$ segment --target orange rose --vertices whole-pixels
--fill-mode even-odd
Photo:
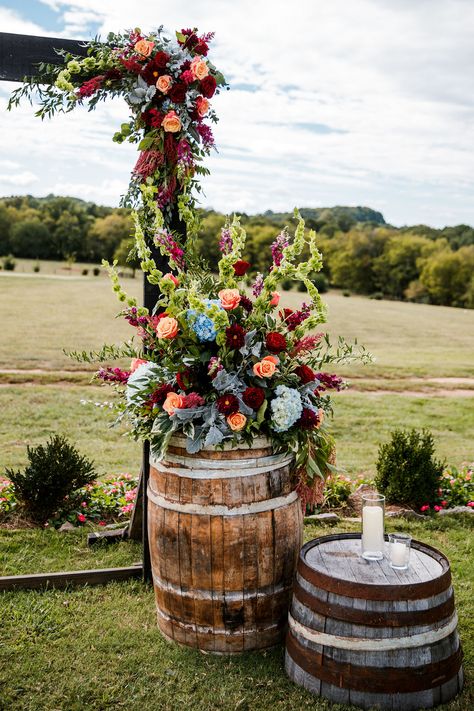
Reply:
[[[245,426],[247,421],[247,417],[239,412],[237,412],[230,415],[226,418],[229,426],[233,431],[238,431],[242,430]]]
[[[268,361],[269,361],[275,364],[276,365],[278,365],[279,361],[278,357],[274,355],[268,355],[270,356],[266,356],[261,360]]]
[[[172,339],[177,335],[178,331],[178,324],[177,320],[171,317],[164,317],[159,320],[156,329],[156,331],[159,338],[168,339]]]
[[[209,73],[208,67],[205,61],[200,57],[196,57],[192,60],[190,68],[192,73],[195,78],[200,81],[206,77]]]
[[[141,365],[148,362],[148,361],[136,358],[135,358],[131,360],[130,371],[132,373]]]
[[[167,75],[164,75],[159,77],[156,83],[156,86],[162,93],[166,94],[169,90],[170,89],[172,84],[172,80],[171,76]]]
[[[174,392],[171,392],[167,394],[164,404],[163,402],[163,408],[170,416],[173,415],[176,409],[181,409],[184,404],[184,397]]]
[[[171,280],[174,284],[176,287],[179,283],[179,281],[177,277],[171,273],[168,273],[163,276],[163,279]]]
[[[276,365],[279,360],[275,360],[273,356],[269,356],[254,364],[253,369],[254,374],[258,377],[265,378],[269,378],[273,376],[276,371]]]
[[[241,296],[238,289],[222,289],[218,294],[221,304],[222,308],[226,310],[231,310],[237,307],[241,300]]]
[[[270,306],[275,307],[278,305],[280,298],[280,294],[276,291],[274,292],[272,292],[272,298],[269,304]]]
[[[181,130],[181,122],[179,117],[175,111],[169,111],[165,116],[162,122],[162,126],[165,131],[173,133],[177,132]]]
[[[138,53],[145,57],[151,56],[150,55],[154,46],[154,42],[143,39],[137,42],[134,46],[134,50]]]
[[[210,106],[210,102],[204,97],[202,96],[198,96],[196,100],[196,107],[198,115],[202,118],[206,115],[208,111]]]

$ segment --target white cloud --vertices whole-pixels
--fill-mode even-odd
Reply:
[[[254,90],[235,89],[217,96],[214,103],[221,120],[215,131],[220,154],[208,161],[213,173],[204,183],[207,203],[224,210],[292,209],[293,205],[366,204],[385,211],[386,218],[395,223],[474,222],[472,163],[474,134],[472,86],[474,4],[468,0],[400,0],[396,3],[385,0],[301,0],[297,5],[275,0],[271,6],[251,0],[204,0],[192,6],[182,0],[169,4],[146,1],[131,6],[128,0],[41,0],[61,14],[65,33],[78,37],[90,36],[92,26],[101,25],[101,33],[137,25],[148,31],[164,21],[169,29],[191,26],[216,31],[212,58],[232,82]],[[92,114],[80,113],[36,124],[28,107],[1,121],[9,133],[0,135],[2,155],[42,174],[41,186],[68,185],[75,194],[90,195],[89,182],[94,182],[99,198],[115,203],[126,185],[135,156],[133,147],[113,145],[109,138],[128,112],[123,102],[113,102]],[[318,124],[328,127],[326,133],[307,130],[301,124]],[[114,184],[119,190],[114,200]]]
[[[38,176],[30,171],[25,171],[20,173],[0,174],[0,185],[7,185],[15,187],[13,188],[21,187],[25,187],[31,185],[39,180]]]

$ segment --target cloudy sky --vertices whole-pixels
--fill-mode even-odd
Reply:
[[[212,174],[206,179],[203,205],[227,212],[236,211],[290,210],[295,206],[365,205],[382,211],[387,221],[396,225],[422,223],[437,226],[462,223],[474,224],[474,104],[473,87],[474,41],[474,2],[470,0],[330,0],[213,0],[161,2],[157,0],[0,0],[0,27],[2,31],[84,39],[138,25],[145,32],[163,24],[169,30],[195,26],[202,31],[216,31],[211,58],[227,77],[232,89],[212,100],[221,120],[215,131],[219,152],[207,161]],[[0,82],[0,194],[68,194],[115,206],[127,185],[136,147],[113,144],[110,137],[128,114],[126,104],[116,100],[89,114],[83,109],[41,123],[28,104],[10,115],[3,110],[13,84]]]

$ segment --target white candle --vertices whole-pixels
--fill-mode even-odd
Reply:
[[[391,542],[390,551],[390,558],[392,565],[401,567],[405,567],[407,565],[407,561],[408,547],[403,543],[397,541]]]
[[[383,534],[384,530],[383,517],[383,509],[379,506],[369,506],[365,505],[362,511],[362,545],[364,551],[383,552],[384,540]]]

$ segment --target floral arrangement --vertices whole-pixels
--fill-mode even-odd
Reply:
[[[141,197],[140,188],[145,186],[153,192],[158,206],[170,222],[173,205],[184,194],[190,202],[193,187],[199,189],[195,176],[207,174],[208,170],[200,164],[214,146],[213,134],[208,122],[216,122],[217,118],[209,100],[226,85],[224,77],[207,58],[213,33],[198,35],[197,30],[183,29],[172,38],[165,36],[162,27],[146,36],[139,28],[119,34],[110,33],[105,41],[95,40],[84,44],[87,53],[85,57],[75,56],[63,50],[56,50],[64,64],[38,64],[38,76],[25,78],[25,83],[13,92],[8,105],[9,109],[19,104],[22,98],[39,99],[40,107],[36,114],[42,118],[49,117],[58,112],[68,112],[87,101],[90,110],[107,97],[123,96],[130,109],[131,116],[114,135],[113,141],[137,143],[140,153],[132,173],[128,192],[122,201],[123,205],[137,204]]]
[[[304,220],[295,212],[297,223],[293,238],[285,228],[276,238],[272,246],[273,262],[267,274],[256,274],[247,289],[247,274],[252,265],[243,259],[246,236],[237,216],[222,229],[219,243],[221,257],[214,272],[200,261],[194,246],[195,223],[182,244],[164,226],[163,216],[151,196],[146,198],[145,209],[154,214],[153,231],[145,236],[150,220],[141,212],[135,213],[136,245],[142,268],[150,282],[157,286],[159,296],[153,313],[139,305],[122,290],[115,266],[106,265],[119,300],[126,304],[120,315],[134,328],[135,339],[119,349],[109,347],[96,358],[132,356],[130,370],[102,367],[95,376],[105,383],[113,385],[119,394],[118,421],[127,421],[133,437],[150,440],[152,455],[161,459],[173,433],[185,434],[188,452],[196,454],[202,447],[251,444],[256,436],[263,435],[270,439],[275,451],[294,451],[300,491],[307,501],[322,494],[315,482],[332,470],[331,456],[334,444],[328,425],[328,416],[331,412],[330,390],[340,390],[344,385],[341,378],[324,370],[330,362],[370,357],[366,353],[342,342],[333,354],[326,335],[313,332],[325,319],[325,307],[311,277],[323,265],[314,232],[305,230]],[[303,282],[307,291],[306,301],[296,310],[280,307],[278,285],[284,280]],[[148,246],[150,238],[166,257],[173,271],[164,274],[156,266]],[[72,354],[79,360],[87,358],[87,354]]]

